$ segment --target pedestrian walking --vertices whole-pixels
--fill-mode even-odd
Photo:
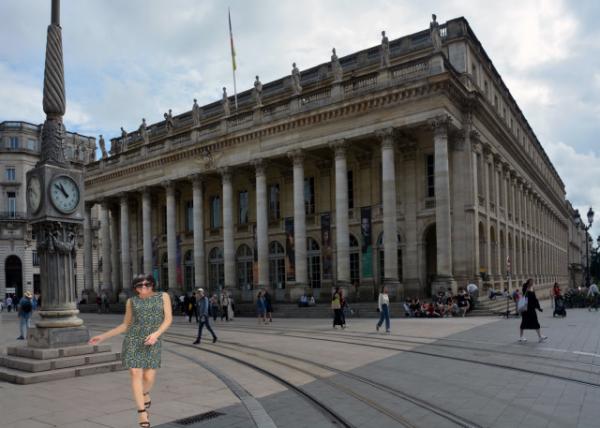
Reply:
[[[257,297],[256,303],[257,313],[258,322],[260,325],[261,321],[265,324],[266,324],[265,314],[266,312],[266,305],[264,297],[261,291],[259,291]]]
[[[272,323],[272,312],[273,312],[271,295],[270,294],[267,289],[263,289],[263,296],[265,301],[266,317],[270,320],[268,321]]]
[[[383,323],[385,320],[386,329],[386,333],[390,334],[390,323],[389,300],[388,291],[386,286],[384,286],[378,298],[378,309],[380,316],[379,320],[376,326],[376,329],[378,332]]]
[[[210,300],[206,297],[203,289],[199,287],[198,291],[198,299],[197,304],[195,308],[196,313],[196,317],[199,318],[199,323],[197,337],[193,344],[200,344],[202,335],[202,331],[205,326],[211,334],[213,338],[213,343],[217,342],[217,337],[212,328],[210,324]]]
[[[9,312],[11,312],[13,304],[13,300],[11,296],[9,295],[5,300],[8,313]]]
[[[27,331],[29,327],[30,318],[31,318],[33,310],[32,300],[32,294],[30,291],[26,291],[23,296],[20,300],[18,306],[18,314],[20,331],[20,335],[16,340],[24,340],[27,336]]]
[[[235,302],[233,296],[229,295],[229,305],[228,310],[229,320],[233,320],[235,316]]]
[[[223,321],[224,317],[228,322],[229,320],[229,314],[230,302],[229,297],[226,291],[224,289],[223,291],[220,300],[220,304],[222,312],[221,313],[221,321]]]
[[[95,345],[114,336],[125,333],[122,349],[122,358],[123,366],[129,369],[133,397],[137,407],[139,427],[150,428],[148,409],[151,405],[150,393],[155,381],[156,371],[161,365],[161,337],[172,323],[172,312],[171,299],[167,293],[155,291],[155,282],[152,275],[137,275],[133,282],[133,287],[137,294],[127,300],[124,320],[119,326],[90,339],[88,344]]]
[[[598,311],[598,298],[600,294],[598,287],[595,283],[592,283],[588,289],[587,296],[591,305],[587,308],[591,312],[592,308],[596,311]]]
[[[199,318],[197,308],[197,300],[195,292],[193,292],[189,299],[188,304],[188,320],[190,324],[193,316],[195,317],[196,323],[199,323]]]
[[[343,328],[345,328],[343,320],[342,307],[342,296],[339,287],[336,287],[332,299],[331,307],[334,313],[333,324],[333,328],[336,328],[337,325],[339,325]]]
[[[548,337],[541,335],[541,328],[537,316],[536,309],[543,313],[543,310],[540,306],[534,290],[533,280],[530,278],[522,285],[522,295],[521,299],[526,299],[523,303],[519,302],[519,310],[521,310],[521,314],[522,320],[520,326],[520,335],[519,342],[523,343],[528,340],[523,336],[524,330],[529,330],[531,329],[536,330],[538,336],[539,342],[544,342]]]
[[[216,322],[219,310],[219,303],[216,294],[213,294],[213,295],[210,300],[211,310],[211,314],[213,318],[213,321]]]
[[[110,301],[108,296],[106,292],[105,291],[102,295],[102,301],[103,311],[106,313],[108,313],[110,309]]]

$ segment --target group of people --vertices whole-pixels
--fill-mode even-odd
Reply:
[[[41,296],[38,294],[33,294],[30,292],[28,290],[20,300],[15,294],[7,294],[4,300],[0,300],[0,313],[6,308],[8,312],[15,311],[19,310],[20,303],[25,295],[29,295],[33,310],[36,310],[41,303]]]
[[[39,306],[42,298],[38,295],[35,295],[27,290],[19,300],[15,294],[8,294],[3,302],[0,299],[0,312],[6,307],[8,312],[15,311],[19,320],[19,335],[16,340],[25,340],[27,337],[27,332],[31,322],[31,318],[34,312]]]
[[[457,294],[453,295],[450,288],[446,292],[441,291],[428,302],[421,302],[418,298],[406,299],[403,303],[404,312],[406,317],[421,317],[436,318],[465,316],[468,312],[474,308],[475,296],[468,292],[464,288],[460,288]]]
[[[305,292],[300,298],[298,302],[298,306],[301,307],[309,307],[314,306],[316,305],[316,301],[313,295],[309,296],[307,296]]]
[[[267,290],[263,288],[258,292],[256,302],[258,323],[260,324],[261,322],[265,324],[272,322],[272,314],[273,310],[272,305],[272,299],[270,294]]]
[[[234,320],[235,306],[234,300],[227,290],[223,290],[220,295],[214,294],[210,297],[203,295],[208,301],[208,311],[209,315],[215,322],[220,315],[221,322],[224,318],[227,321]],[[188,317],[188,322],[191,323],[193,317],[197,323],[201,322],[198,309],[198,301],[200,297],[197,293],[200,289],[189,294],[184,294],[174,299],[178,304],[177,308],[173,307],[174,312],[176,308],[183,315]]]

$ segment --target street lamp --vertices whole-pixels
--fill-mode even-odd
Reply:
[[[585,238],[586,254],[586,287],[589,287],[590,283],[589,258],[589,240],[590,240],[588,232],[592,225],[594,216],[594,210],[590,207],[587,213],[587,218],[588,222],[587,227],[583,222],[579,212],[576,208],[575,213],[575,222],[577,226],[582,228],[585,232],[586,240]],[[600,242],[600,236],[599,239]]]

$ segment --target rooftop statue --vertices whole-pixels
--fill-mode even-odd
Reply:
[[[164,113],[164,116],[166,128],[168,133],[171,133],[174,128],[174,122],[171,109],[169,109],[168,112]]]
[[[385,68],[389,67],[390,65],[390,49],[388,37],[386,35],[385,31],[382,31],[381,34],[382,35],[380,55],[380,67]]]
[[[263,86],[259,79],[259,78],[258,74],[254,83],[254,97],[256,102],[256,106],[262,106],[262,96]]]
[[[439,24],[436,20],[436,15],[432,13],[432,21],[430,24],[430,35],[432,42],[433,47],[435,52],[440,52],[442,49],[442,41],[440,33]]]
[[[223,87],[222,104],[225,117],[230,115],[230,104],[226,89],[226,87]]]
[[[202,112],[198,104],[197,103],[197,99],[194,99],[193,102],[192,113],[193,125],[195,126],[199,126],[200,124]]]
[[[302,92],[302,88],[300,84],[300,80],[301,78],[299,69],[297,67],[295,62],[294,61],[292,70],[291,75],[292,88],[294,95],[298,95]]]
[[[99,144],[101,152],[101,158],[104,159],[108,157],[108,154],[106,150],[105,141],[103,137],[103,135],[99,135]]]
[[[149,138],[148,134],[146,121],[144,117],[142,120],[142,122],[139,128],[139,132],[144,144],[148,144],[149,142]]]
[[[332,49],[331,62],[331,68],[334,81],[334,82],[338,82],[342,81],[343,77],[343,70],[337,55],[336,53],[336,49],[334,48]]]
[[[119,152],[123,151],[127,149],[127,139],[128,133],[123,129],[125,128],[121,127],[121,138],[119,142]]]

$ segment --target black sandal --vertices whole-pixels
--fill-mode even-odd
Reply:
[[[145,409],[149,409],[151,406],[151,400],[150,400],[146,402],[144,402],[145,408]],[[145,392],[147,393],[143,393],[144,396],[149,396],[149,392]]]
[[[143,422],[139,422],[139,426],[142,428],[150,428],[151,426],[149,421],[145,421]],[[140,409],[142,410],[137,410],[137,413],[140,414],[145,412],[148,416],[150,416],[149,415],[146,409]]]

